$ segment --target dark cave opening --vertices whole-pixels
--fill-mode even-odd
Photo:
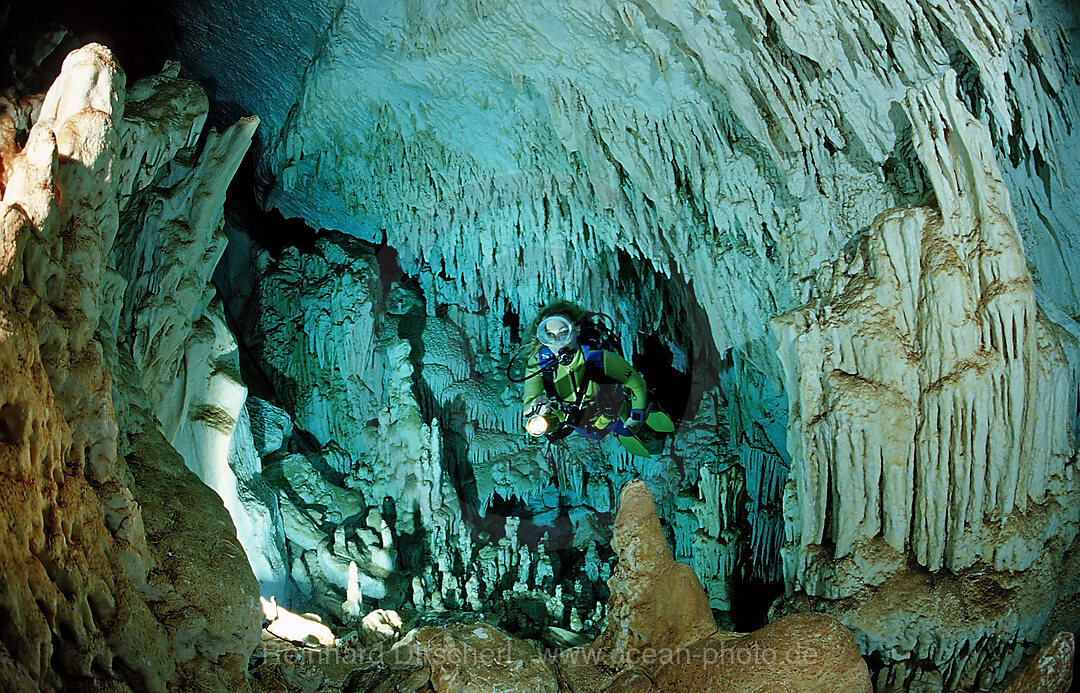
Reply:
[[[522,340],[520,329],[520,316],[511,310],[507,310],[503,317],[502,323],[510,332],[510,344],[520,344]]]
[[[169,37],[175,33],[172,8],[177,5],[177,0],[165,0],[149,3],[138,0],[117,0],[113,2],[96,4],[73,0],[61,0],[46,7],[39,3],[24,2],[7,4],[0,11],[0,43],[11,51],[12,61],[0,61],[0,84],[14,84],[17,70],[13,63],[24,63],[19,59],[28,57],[39,32],[65,28],[71,33],[46,59],[36,80],[27,86],[34,90],[44,90],[59,72],[61,63],[68,52],[88,42],[98,42],[110,48],[127,74],[129,84],[140,77],[160,70],[164,61],[172,57],[166,50],[171,44]]]
[[[667,343],[658,335],[654,333],[645,338],[640,351],[635,351],[632,357],[632,364],[645,377],[652,398],[663,410],[678,418],[683,418],[690,409],[690,400],[693,388],[691,374],[684,354],[682,358],[681,369],[676,366],[676,357],[673,344]]]
[[[378,264],[383,293],[384,297],[388,295],[393,284],[404,281],[406,277],[400,265],[397,249],[387,243],[387,234],[383,229],[381,242],[375,246],[376,259]]]
[[[734,630],[738,632],[751,632],[760,628],[768,623],[769,610],[778,598],[784,595],[784,587],[782,583],[771,583],[753,577],[736,583],[732,603],[732,610],[730,614]]]

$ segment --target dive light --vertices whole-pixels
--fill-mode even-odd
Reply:
[[[534,437],[539,437],[545,435],[558,423],[558,419],[549,404],[544,403],[530,413],[527,417],[525,427],[527,432]]]

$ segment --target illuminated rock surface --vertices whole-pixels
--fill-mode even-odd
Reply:
[[[608,625],[602,636],[585,648],[564,652],[559,658],[563,677],[575,693],[598,691],[664,691],[693,690],[727,692],[770,690],[830,691],[871,691],[870,675],[850,632],[834,619],[817,614],[787,616],[749,635],[718,630],[700,582],[687,564],[675,562],[664,537],[651,493],[643,483],[631,480],[622,490],[613,541],[619,561],[610,582],[612,596],[608,611]]]
[[[788,446],[797,460],[788,491],[793,544],[789,546],[788,580],[815,596],[836,599],[859,595],[858,607],[841,606],[833,613],[862,633],[868,650],[940,661],[941,671],[926,674],[925,686],[970,687],[985,676],[987,652],[998,662],[993,678],[1000,679],[1021,654],[1023,640],[1035,640],[1056,602],[1055,593],[1077,566],[1066,554],[1080,523],[1080,501],[1074,472],[1076,391],[1065,377],[1077,364],[1075,321],[1039,308],[1024,258],[1014,216],[984,128],[957,102],[951,72],[941,83],[906,98],[917,151],[934,186],[938,206],[882,214],[830,272],[833,284],[808,306],[774,320],[794,411]],[[939,578],[921,575],[903,560],[905,549]]]
[[[115,338],[125,282],[108,260],[122,215],[138,213],[135,199],[180,152],[191,145],[205,115],[206,98],[166,103],[165,114],[154,110],[155,91],[144,83],[125,88],[125,75],[106,48],[92,44],[68,56],[62,73],[34,113],[20,125],[8,121],[12,136],[32,125],[21,152],[16,141],[5,142],[0,310],[1,398],[4,532],[0,595],[3,605],[2,668],[6,691],[69,690],[78,686],[163,691],[169,686],[244,690],[247,655],[259,640],[258,590],[222,501],[184,466],[184,460],[166,440],[153,417],[135,362]],[[158,79],[194,94],[199,88],[167,74]]]

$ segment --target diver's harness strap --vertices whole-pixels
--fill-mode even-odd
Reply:
[[[559,440],[568,436],[576,427],[580,426],[585,407],[584,399],[591,383],[604,384],[612,384],[617,382],[605,373],[604,366],[604,349],[594,348],[584,344],[579,347],[585,359],[584,375],[575,388],[576,401],[572,403],[564,401],[558,396],[555,386],[555,378],[559,357],[546,346],[541,347],[538,354],[538,362],[544,385],[544,390],[551,406],[566,414],[567,418],[561,426],[547,435],[549,440]]]
[[[603,313],[594,312],[586,314],[578,324],[583,328],[579,338],[579,343],[584,345],[595,344],[595,348],[590,345],[589,349],[601,350],[608,350],[621,355],[622,351],[621,345],[618,337],[613,330],[611,317]],[[518,357],[530,344],[524,340],[508,361],[506,367],[506,374],[509,381],[515,383],[524,383],[542,372],[544,368],[544,362],[542,358],[537,370],[519,377],[513,374],[513,367]],[[555,356],[545,345],[541,350],[545,349],[550,356]],[[602,356],[600,364],[602,371]]]

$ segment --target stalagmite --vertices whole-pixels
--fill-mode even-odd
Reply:
[[[361,593],[357,566],[355,561],[350,561],[348,568],[348,579],[346,589],[346,600],[342,604],[342,610],[347,619],[360,619],[360,605]]]
[[[819,615],[789,616],[748,635],[718,631],[702,585],[687,564],[675,562],[663,534],[652,495],[643,482],[631,481],[622,488],[612,543],[620,559],[609,582],[612,593],[608,606],[608,624],[603,634],[589,646],[567,650],[557,658],[561,674],[573,690],[608,690],[645,691],[705,690],[718,692],[757,691],[772,688],[806,691],[872,691],[869,673],[850,632],[833,619]]]

